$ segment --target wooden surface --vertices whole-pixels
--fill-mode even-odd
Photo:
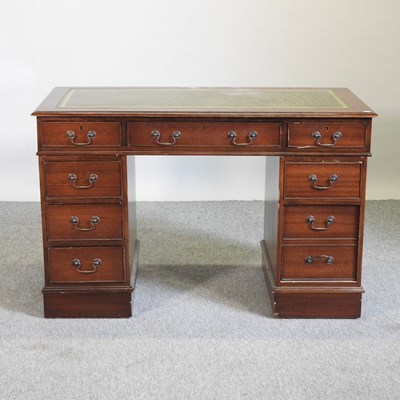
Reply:
[[[60,87],[54,89],[32,115],[46,115],[150,115],[165,116],[172,115],[185,116],[189,114],[196,115],[236,115],[257,114],[261,116],[265,115],[300,116],[306,113],[325,117],[341,115],[367,117],[376,115],[372,110],[346,88],[139,88],[78,88],[70,88]]]
[[[265,237],[261,242],[265,277],[275,317],[330,318],[356,318],[360,316],[362,288],[361,281],[366,172],[367,158],[370,154],[372,117],[377,115],[347,89],[314,88],[55,88],[34,113],[37,118],[45,274],[44,301],[46,317],[129,317],[131,313],[131,293],[135,285],[139,253],[139,244],[136,235],[135,185],[127,186],[127,155],[249,155],[266,157]],[[129,157],[130,164],[134,164],[134,157]]]

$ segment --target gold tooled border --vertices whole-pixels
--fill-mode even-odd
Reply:
[[[298,107],[294,106],[280,107],[252,106],[253,107],[243,106],[231,106],[209,107],[177,105],[164,106],[142,105],[117,105],[119,106],[111,105],[68,105],[68,103],[78,89],[72,89],[74,88],[68,90],[68,91],[57,105],[57,108],[79,109],[83,108],[88,109],[129,109],[136,110],[157,109],[161,111],[175,109],[192,109],[211,110],[216,109],[220,110],[227,109],[263,109],[267,110],[280,109],[338,109],[349,108],[349,106],[330,89],[275,89],[271,88],[266,90],[273,91],[285,91],[300,92],[302,91],[306,92],[319,91],[328,92],[341,106],[302,106]],[[107,90],[107,88],[84,88],[83,90]],[[128,90],[132,88],[108,88],[112,90]],[[183,89],[171,88],[167,89],[171,90],[179,91]],[[145,88],[137,88],[141,90],[145,90]],[[250,90],[253,88],[245,88]],[[241,89],[239,88],[231,88],[234,89]]]

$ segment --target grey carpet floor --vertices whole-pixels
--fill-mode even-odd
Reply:
[[[1,228],[0,269],[0,399],[228,399],[400,399],[400,201],[380,201],[367,203],[365,235],[363,284],[366,289],[361,320],[277,320],[272,318],[261,268],[259,241],[262,237],[263,202],[138,203],[139,232],[141,243],[140,267],[134,301],[134,316],[130,319],[65,319],[47,320],[42,317],[41,289],[43,282],[39,203],[0,203]]]

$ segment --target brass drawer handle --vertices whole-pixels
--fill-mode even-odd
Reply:
[[[77,142],[75,141],[76,137],[75,131],[69,130],[66,132],[66,136],[71,140],[71,144],[75,145],[76,146],[86,146],[92,144],[93,139],[96,137],[96,131],[92,130],[88,131],[87,136],[86,134],[88,141],[86,142]]]
[[[72,262],[72,266],[78,269],[77,270],[77,271],[83,274],[89,274],[94,273],[97,271],[97,267],[98,267],[102,264],[102,260],[98,258],[96,258],[92,260],[92,264],[91,262],[93,268],[90,270],[81,270],[82,264],[80,260],[81,259],[73,259]]]
[[[91,231],[95,230],[97,224],[100,223],[100,218],[97,216],[93,216],[90,221],[91,226],[87,228],[81,228],[79,227],[80,221],[78,217],[76,216],[71,216],[70,221],[73,226],[76,230],[84,232]]]
[[[325,255],[318,255],[314,256],[308,256],[304,259],[304,263],[307,265],[312,265],[317,260],[322,260],[325,264],[330,265],[334,263],[334,258],[333,256]]]
[[[76,184],[78,179],[76,174],[70,174],[68,175],[68,179],[72,184],[72,186],[78,189],[87,189],[92,188],[95,182],[97,182],[98,176],[95,174],[90,174],[88,178],[89,184],[87,185],[78,185]]]
[[[318,131],[316,131],[311,134],[312,137],[315,141],[315,145],[323,147],[331,147],[336,145],[338,140],[339,140],[342,138],[342,134],[340,131],[336,131],[336,132],[332,134],[332,143],[320,143],[320,139],[322,138],[322,134]]]
[[[332,215],[328,216],[325,221],[325,227],[318,227],[314,226],[316,219],[314,216],[310,215],[308,215],[306,219],[306,221],[308,225],[311,230],[319,231],[323,231],[328,230],[335,221],[335,217]]]
[[[329,189],[337,182],[339,178],[338,175],[332,173],[328,179],[328,186],[317,186],[316,184],[318,180],[318,178],[316,174],[312,174],[309,176],[309,180],[312,184],[312,187],[317,190],[325,190]]]
[[[235,131],[229,131],[228,134],[228,138],[231,142],[231,144],[238,146],[248,146],[252,144],[254,140],[258,137],[258,133],[257,131],[253,131],[249,132],[249,133],[246,138],[247,138],[247,142],[242,143],[238,143],[236,142],[237,134]]]
[[[152,137],[155,144],[166,146],[171,146],[176,144],[177,142],[177,138],[178,140],[181,136],[182,135],[180,131],[174,131],[171,136],[172,140],[172,142],[160,142],[159,140],[161,136],[161,133],[157,130],[153,130],[151,133],[151,137]]]

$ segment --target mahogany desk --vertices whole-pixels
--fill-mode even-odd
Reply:
[[[272,88],[55,88],[33,114],[37,117],[45,275],[45,285],[43,289],[45,317],[131,317],[131,294],[135,285],[139,247],[135,230],[134,187],[128,192],[126,163],[134,161],[134,155],[246,155],[266,157],[265,235],[261,243],[265,276],[275,317],[292,317],[356,318],[360,316],[363,289],[361,283],[365,190],[367,158],[370,154],[371,119],[377,115],[347,89],[311,88],[284,89]]]

